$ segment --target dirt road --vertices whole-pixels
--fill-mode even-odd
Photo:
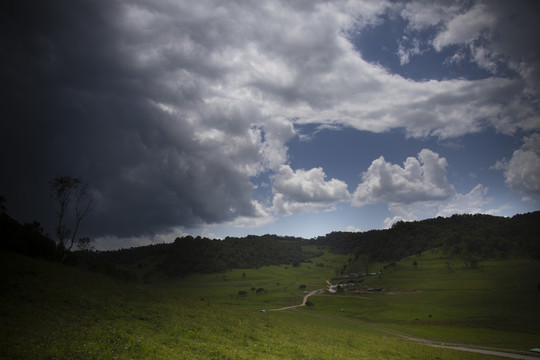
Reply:
[[[415,338],[407,335],[395,330],[391,330],[378,326],[374,326],[378,330],[393,335],[397,336],[405,340],[422,344],[429,346],[460,351],[463,351],[503,357],[514,359],[529,360],[540,360],[540,356],[535,356],[530,352],[511,349],[492,348],[472,345],[448,343],[443,343],[419,338]]]
[[[318,289],[310,292],[305,295],[301,304],[297,305],[290,306],[276,309],[271,309],[267,311],[280,311],[292,309],[295,309],[299,307],[305,306],[307,301],[309,297],[313,295],[323,291],[323,289]]]
[[[426,344],[430,346],[448,349],[478,353],[514,359],[531,360],[539,360],[540,357],[533,356],[513,353],[503,352],[499,351],[487,350],[480,348],[469,347],[459,346],[451,346],[432,344]]]

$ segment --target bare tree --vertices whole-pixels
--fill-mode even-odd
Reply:
[[[50,181],[51,196],[58,202],[56,235],[58,242],[57,246],[61,254],[61,258],[60,262],[63,263],[68,253],[72,248],[75,242],[76,235],[82,220],[87,216],[91,209],[92,205],[92,197],[89,191],[88,185],[79,179],[68,176],[59,176]],[[72,229],[66,225],[69,211],[72,211]]]

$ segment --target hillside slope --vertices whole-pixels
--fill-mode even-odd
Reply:
[[[325,319],[307,318],[299,314],[266,314],[212,303],[193,296],[186,296],[174,290],[120,283],[106,277],[11,253],[0,251],[0,289],[3,295],[0,299],[0,358],[5,359],[252,359],[345,359],[358,358],[381,359],[490,359],[485,356],[429,347],[403,341],[396,337],[384,335],[369,328]]]
[[[540,331],[540,261],[528,258],[496,259],[482,260],[472,267],[460,256],[450,256],[439,250],[433,250],[402,259],[376,275],[367,277],[359,284],[360,292],[344,292],[333,297],[322,297],[316,300],[317,305],[329,311],[337,311],[347,317],[400,330],[418,337],[434,340],[525,350],[539,345],[538,335]],[[366,289],[382,289],[382,292],[371,292]]]
[[[440,248],[451,255],[471,256],[481,258],[509,258],[515,256],[540,259],[540,211],[519,215],[509,218],[478,214],[474,215],[454,215],[448,218],[439,217],[420,221],[406,222],[399,222],[393,225],[391,229],[353,233],[347,232],[334,232],[314,240],[317,245],[326,247],[333,252],[345,254],[354,254],[356,259],[367,256],[370,261],[396,261],[408,256],[436,248]]]

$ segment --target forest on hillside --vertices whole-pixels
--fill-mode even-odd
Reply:
[[[169,276],[183,276],[192,273],[211,273],[222,272],[235,268],[258,268],[262,266],[271,265],[289,264],[293,266],[300,266],[301,262],[305,262],[318,254],[302,249],[303,239],[299,238],[270,235],[256,236],[250,235],[243,238],[228,237],[223,240],[214,240],[206,238],[188,236],[175,239],[174,243],[166,243],[113,251],[99,252],[80,251],[77,255],[79,263],[85,263],[92,267],[101,266],[105,263],[126,266],[134,265],[140,268],[154,265],[152,270]]]
[[[465,257],[472,256],[479,258],[498,258],[502,259],[515,256],[531,257],[540,261],[540,211],[519,215],[509,218],[478,214],[474,215],[454,215],[448,218],[439,217],[420,221],[408,222],[399,222],[393,225],[391,229],[352,233],[348,232],[333,232],[314,240],[317,245],[327,247],[330,251],[343,254],[368,255],[374,261],[396,261],[404,257],[420,253],[435,248],[441,248],[445,254]]]
[[[143,278],[166,276],[183,276],[193,273],[209,273],[222,272],[236,268],[258,268],[262,266],[283,264],[298,266],[321,254],[323,250],[341,254],[350,254],[356,260],[393,262],[414,254],[419,254],[429,249],[440,248],[448,256],[460,256],[473,261],[490,258],[526,257],[540,260],[540,211],[507,218],[485,215],[454,215],[448,218],[439,217],[420,221],[395,223],[391,229],[362,232],[334,232],[312,239],[272,235],[268,234],[260,236],[251,235],[241,238],[230,237],[220,240],[188,236],[176,239],[172,242],[112,251],[96,251],[90,250],[70,251],[65,265],[77,266],[125,279],[134,279],[143,274]],[[20,224],[3,210],[0,216],[0,249],[59,262],[58,244],[45,233],[38,222]],[[311,245],[309,252],[304,245]]]

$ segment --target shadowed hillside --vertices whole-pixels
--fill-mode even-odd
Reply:
[[[298,267],[302,262],[309,262],[323,250],[351,256],[349,263],[359,268],[371,262],[395,262],[405,257],[433,249],[441,249],[446,255],[462,257],[472,266],[485,259],[503,259],[517,257],[540,259],[540,211],[507,218],[485,215],[457,215],[447,218],[440,217],[416,222],[397,222],[391,229],[362,232],[334,232],[311,240],[273,235],[256,236],[252,235],[242,238],[227,237],[223,241],[189,236],[177,239],[173,242],[113,251],[78,251],[70,253],[66,263],[123,279],[148,281],[162,277],[185,276],[192,273],[213,273],[236,269],[258,268],[262,266],[285,264]],[[45,234],[38,223],[21,224],[4,213],[0,214],[0,248],[50,260],[58,259],[52,240]]]
[[[447,218],[440,217],[421,221],[409,222],[399,222],[393,225],[391,229],[355,233],[343,232],[333,232],[315,240],[316,244],[327,247],[332,252],[344,254],[367,255],[374,261],[396,261],[404,257],[419,253],[436,248],[442,248],[444,252],[451,255],[472,256],[482,258],[506,258],[514,256],[523,256],[540,259],[540,211],[507,218],[485,215],[457,215]]]

